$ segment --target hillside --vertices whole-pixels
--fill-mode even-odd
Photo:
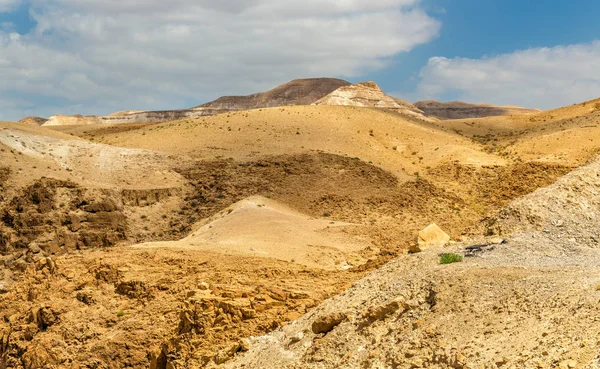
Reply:
[[[360,159],[390,171],[402,178],[414,177],[415,172],[423,173],[427,166],[433,167],[451,159],[478,166],[501,164],[505,162],[503,158],[483,153],[480,146],[455,133],[441,130],[431,123],[394,112],[370,108],[318,105],[272,108],[230,113],[201,118],[193,118],[153,125],[139,126],[134,129],[126,126],[118,127],[95,126],[60,130],[116,146],[148,149],[181,154],[207,159],[218,157],[251,160],[262,155],[273,155],[316,152],[320,151]]]
[[[596,165],[559,179],[590,158],[598,144],[588,139],[569,149],[577,153],[543,161],[528,153],[532,146],[556,132],[581,138],[600,120],[594,104],[583,104],[548,113],[463,120],[423,120],[397,108],[376,107],[381,101],[411,107],[380,92],[371,84],[340,87],[330,95],[332,105],[309,105],[263,108],[157,123],[68,125],[46,127],[0,122],[0,311],[5,313],[0,325],[0,367],[23,369],[66,366],[95,367],[169,368],[232,366],[357,367],[369,361],[381,367],[467,367],[472,364],[529,367],[538,361],[551,368],[571,359],[586,364],[596,331],[564,338],[591,325],[597,304],[594,296],[596,255],[587,247],[593,243]],[[406,256],[407,250],[417,243],[417,233],[432,223],[439,225],[452,239],[449,247]],[[445,251],[467,253],[465,246],[499,241],[485,235],[508,237],[508,243],[480,247],[462,264],[440,266],[438,254]],[[515,337],[531,354],[512,349],[509,337]],[[562,219],[571,211],[580,212],[574,219],[589,230]],[[334,105],[339,98],[369,107]],[[540,189],[556,182],[549,197]],[[531,332],[547,332],[545,342]],[[315,333],[312,328],[315,318],[321,319]],[[542,301],[558,301],[556,307]]]
[[[417,108],[423,111],[426,116],[433,117],[440,119],[455,119],[478,118],[492,116],[500,116],[518,114],[538,113],[539,109],[532,109],[510,106],[496,106],[485,104],[472,104],[459,101],[447,102],[441,102],[430,100],[426,101],[419,101],[414,104]]]
[[[597,173],[600,168],[600,161],[596,160],[563,178],[553,185],[513,202],[499,216],[501,222],[518,223],[522,228],[500,244],[480,244],[468,250],[469,242],[444,249],[433,249],[421,254],[401,257],[357,282],[344,293],[326,301],[313,311],[268,335],[247,340],[247,350],[224,368],[257,368],[266,366],[292,368],[374,367],[427,368],[515,367],[524,368],[595,368],[599,362],[597,336],[600,332],[595,320],[599,310],[597,303],[600,254],[594,230],[600,225],[594,209],[600,201]],[[465,260],[458,264],[440,265],[439,253],[450,251],[465,255]]]
[[[29,116],[20,120],[19,119],[19,123],[29,124],[34,125],[43,125],[47,120],[46,118]]]
[[[580,165],[586,162],[591,156],[595,154],[600,146],[600,130],[598,123],[600,116],[600,99],[594,100],[557,109],[529,114],[455,120],[447,120],[435,123],[440,128],[463,135],[485,145],[487,152],[493,152],[505,157],[527,161],[558,163],[569,165]]]

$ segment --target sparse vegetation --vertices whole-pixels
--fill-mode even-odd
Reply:
[[[450,264],[460,262],[464,261],[463,260],[463,256],[457,254],[451,253],[445,253],[440,256],[440,264]]]

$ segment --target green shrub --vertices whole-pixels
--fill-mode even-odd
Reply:
[[[452,253],[446,253],[441,255],[440,260],[440,264],[449,264],[463,261],[463,257],[460,255]]]

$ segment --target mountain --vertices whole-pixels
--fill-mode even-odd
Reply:
[[[311,78],[307,79],[297,79],[279,86],[271,90],[246,96],[223,96],[213,101],[189,109],[156,111],[125,111],[113,113],[107,116],[83,116],[79,115],[69,116],[53,116],[45,124],[46,126],[69,125],[79,125],[103,123],[121,124],[126,123],[152,123],[169,121],[186,118],[214,115],[234,111],[283,106],[298,105],[309,105],[342,86],[351,85],[347,81],[331,78]]]
[[[259,108],[284,106],[299,105],[309,105],[324,97],[333,91],[343,86],[350,86],[349,82],[340,79],[328,78],[312,78],[308,79],[297,79],[279,86],[271,90],[246,96],[225,96],[208,103],[198,106],[192,109],[211,109],[227,111],[242,110],[247,110]]]
[[[414,105],[400,99],[392,97],[384,93],[378,85],[374,81],[369,81],[346,86],[342,86],[314,103],[314,105],[345,106],[367,107],[393,109],[405,114],[422,119],[426,119],[422,111]]]
[[[476,118],[492,116],[500,116],[516,114],[521,114],[536,113],[541,110],[510,106],[497,106],[485,104],[472,104],[459,101],[447,102],[440,102],[431,100],[416,102],[414,105],[428,116],[440,119],[455,119]]]

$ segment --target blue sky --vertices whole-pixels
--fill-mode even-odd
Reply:
[[[565,1],[553,0],[428,0],[423,2],[423,7],[443,23],[439,37],[428,43],[417,47],[409,53],[400,54],[395,60],[392,67],[373,74],[373,78],[380,80],[381,87],[390,91],[396,91],[409,95],[416,88],[419,70],[427,63],[428,59],[435,56],[473,58],[510,53],[515,51],[541,47],[587,43],[600,39],[600,24],[598,16],[600,12],[600,2],[592,0]],[[442,98],[448,100],[460,97],[450,93]],[[561,105],[577,102],[579,100],[565,101]],[[600,89],[595,96],[591,94],[589,98],[600,97]]]
[[[456,100],[545,108],[553,108],[600,97],[600,29],[600,2],[589,0],[573,2],[558,1],[416,0],[289,0],[285,2],[274,0],[174,0],[167,2],[156,0],[0,0],[0,106],[0,120],[16,120],[28,115],[48,116],[56,114],[107,114],[118,110],[141,109],[169,109],[190,107],[226,94],[245,94],[265,90],[294,78],[324,76],[341,77],[353,82],[374,80],[387,92],[412,102],[423,99]]]

